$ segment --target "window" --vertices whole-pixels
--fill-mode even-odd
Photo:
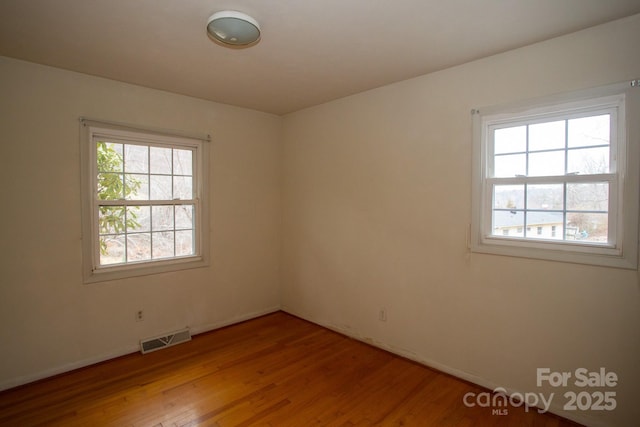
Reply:
[[[481,252],[631,268],[637,268],[637,203],[638,197],[637,144],[627,144],[626,118],[631,89],[617,87],[601,89],[543,100],[526,105],[482,109],[474,111],[474,172],[472,250]],[[637,139],[637,124],[628,131]],[[512,235],[507,232],[512,228],[525,231]]]
[[[206,154],[203,140],[121,128],[84,120],[82,124],[85,129],[83,141],[84,229],[84,257],[85,281],[93,282],[207,265],[207,235],[204,229],[207,221],[206,186]]]

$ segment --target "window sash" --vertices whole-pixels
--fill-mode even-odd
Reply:
[[[558,244],[566,244],[582,246],[607,247],[615,249],[620,238],[615,232],[617,225],[616,207],[618,206],[618,174],[608,174],[586,175],[568,175],[560,177],[553,176],[543,177],[488,178],[485,182],[483,198],[485,202],[485,212],[483,216],[483,240],[504,239],[516,240],[527,244],[532,241],[539,240],[553,245]],[[492,233],[494,227],[493,220],[495,211],[542,212],[563,213],[563,222],[566,226],[566,215],[573,213],[605,213],[598,210],[580,210],[567,208],[566,184],[585,183],[591,184],[604,183],[608,184],[608,201],[607,210],[608,230],[607,243],[588,241],[569,241],[565,239],[538,239],[531,237],[500,236]],[[527,202],[526,185],[541,185],[543,184],[554,184],[566,186],[563,190],[564,199],[562,209],[552,209],[546,210],[529,208]],[[522,208],[507,209],[495,208],[493,201],[495,187],[501,185],[525,185],[524,204]],[[523,227],[527,227],[526,218]]]
[[[93,213],[93,235],[97,240],[94,246],[93,257],[93,267],[94,271],[109,269],[116,269],[131,264],[160,263],[165,263],[171,260],[188,259],[198,259],[201,255],[201,241],[198,226],[200,223],[200,202],[198,199],[184,200],[108,200],[101,200],[95,199]],[[193,206],[194,213],[193,232],[193,249],[194,253],[190,255],[179,256],[175,255],[171,257],[151,259],[139,261],[126,261],[122,263],[108,264],[100,264],[101,257],[99,240],[101,236],[99,228],[99,209],[104,206],[124,207],[145,206]],[[139,232],[125,232],[116,234],[125,236],[125,240],[130,235],[135,234],[160,232],[150,227],[149,231]],[[174,232],[187,230],[186,229],[174,228],[162,231]]]
[[[486,132],[484,144],[484,151],[486,160],[485,179],[495,177],[495,157],[518,154],[527,156],[527,165],[530,154],[557,152],[565,152],[565,173],[555,176],[570,176],[572,171],[567,170],[568,166],[568,153],[582,149],[591,149],[609,147],[609,173],[617,173],[618,145],[618,111],[621,105],[621,97],[608,97],[600,101],[607,104],[605,106],[597,105],[590,107],[574,107],[566,112],[560,111],[543,114],[534,114],[528,117],[515,118],[510,120],[505,118],[486,119]],[[556,121],[565,121],[565,133],[564,144],[562,148],[536,150],[529,150],[529,136],[527,136],[527,145],[524,151],[495,154],[495,131],[514,127],[527,126],[548,123]],[[610,119],[610,127],[609,144],[592,145],[573,147],[569,146],[568,124],[570,120],[602,115],[608,115]]]

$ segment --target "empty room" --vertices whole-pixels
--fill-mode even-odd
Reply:
[[[521,426],[637,426],[640,422],[640,277],[638,271],[640,183],[640,0],[189,0],[1,0],[0,5],[0,227],[0,426]]]

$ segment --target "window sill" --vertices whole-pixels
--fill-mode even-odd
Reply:
[[[101,267],[85,272],[84,281],[85,284],[102,282],[163,273],[198,268],[208,267],[210,263],[201,256],[197,257],[192,257],[159,261],[136,263],[132,263],[107,267]]]
[[[538,241],[532,242],[515,239],[489,238],[471,244],[471,252],[478,253],[543,260],[618,268],[636,270],[638,266],[636,257],[630,256],[619,249],[604,245],[585,245]]]

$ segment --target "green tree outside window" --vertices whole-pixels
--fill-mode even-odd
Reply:
[[[137,179],[123,179],[123,157],[111,144],[101,141],[97,143],[97,168],[98,172],[97,183],[97,194],[99,200],[122,200],[137,192],[141,184]],[[125,206],[100,206],[98,222],[100,237],[100,251],[103,256],[107,254],[107,234],[122,234],[127,229],[135,229],[139,227],[136,213],[131,210],[125,216]]]

